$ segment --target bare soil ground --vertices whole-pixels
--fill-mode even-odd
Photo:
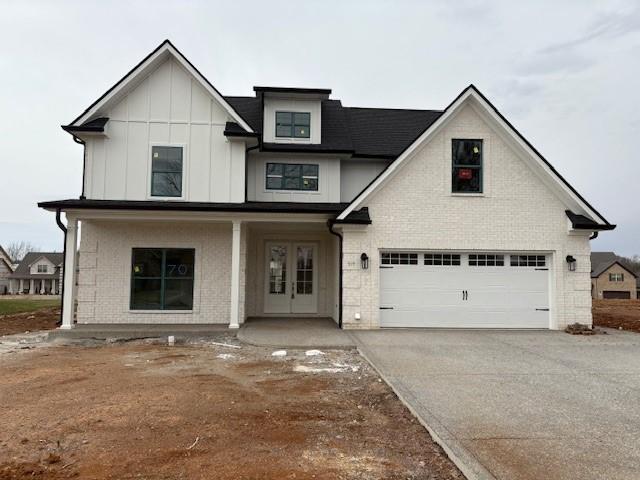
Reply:
[[[640,332],[640,300],[612,300],[593,300],[593,321],[596,326],[613,328],[636,332]]]
[[[0,315],[0,336],[18,333],[23,333],[29,331],[48,330],[56,328],[56,324],[60,317],[60,308],[59,304],[54,307],[46,304],[31,311]],[[2,300],[4,303],[6,300]]]
[[[388,387],[354,350],[307,356],[304,351],[288,352],[287,357],[273,357],[272,350],[246,346],[236,349],[204,343],[171,347],[143,342],[93,346],[55,346],[0,355],[0,479],[255,479],[464,479],[462,475]],[[221,340],[234,343],[233,336]]]

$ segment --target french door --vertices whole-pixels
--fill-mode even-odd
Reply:
[[[265,313],[317,313],[317,245],[309,242],[267,242],[265,253]]]

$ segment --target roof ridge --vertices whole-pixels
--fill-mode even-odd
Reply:
[[[383,107],[359,107],[361,106],[351,107],[343,106],[343,108],[348,109],[356,109],[379,110],[403,111],[422,112],[436,112],[441,113],[445,110],[433,109],[427,109],[405,108]]]

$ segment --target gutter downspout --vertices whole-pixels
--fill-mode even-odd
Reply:
[[[56,211],[56,222],[59,228],[63,231],[64,235],[63,246],[63,263],[62,261],[63,269],[63,276],[60,288],[61,302],[61,307],[60,318],[56,324],[58,326],[62,325],[62,313],[64,310],[64,285],[65,283],[64,278],[68,273],[65,268],[66,260],[66,245],[67,229],[60,219],[61,210],[59,207]]]
[[[339,240],[339,282],[338,289],[339,287],[338,310],[338,324],[340,329],[342,329],[343,319],[343,253],[343,238],[342,234],[334,231],[333,228],[335,221],[334,219],[330,219],[327,223],[330,234],[337,236]]]
[[[81,144],[83,147],[83,169],[82,188],[82,192],[80,197],[83,201],[86,197],[85,196],[85,190],[86,162],[86,142],[74,135],[73,134],[73,139],[77,144]],[[66,228],[65,230],[65,235],[66,233]]]
[[[590,237],[589,236],[589,240],[593,240],[597,238],[599,233],[598,231],[594,231]]]

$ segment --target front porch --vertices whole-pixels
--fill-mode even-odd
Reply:
[[[8,293],[11,295],[20,295],[24,294],[35,295],[60,295],[60,282],[59,278],[39,278],[31,276],[26,276],[21,278],[13,276],[9,280]]]
[[[327,220],[332,216],[326,213],[248,214],[231,214],[224,212],[182,212],[170,215],[164,212],[67,211],[65,272],[78,272],[77,281],[71,276],[65,276],[62,329],[93,325],[159,325],[222,326],[238,329],[250,316],[296,320],[305,318],[324,319],[337,327],[339,288],[339,239],[328,231]],[[177,265],[170,265],[175,255],[183,255]],[[148,262],[153,258],[162,259],[156,268]],[[178,272],[183,270],[186,274],[183,279]]]
[[[332,318],[292,318],[260,317],[258,318],[249,318],[238,332],[238,338],[241,342],[257,346],[280,348],[303,349],[345,349],[356,348],[351,336],[347,330],[341,330]]]

